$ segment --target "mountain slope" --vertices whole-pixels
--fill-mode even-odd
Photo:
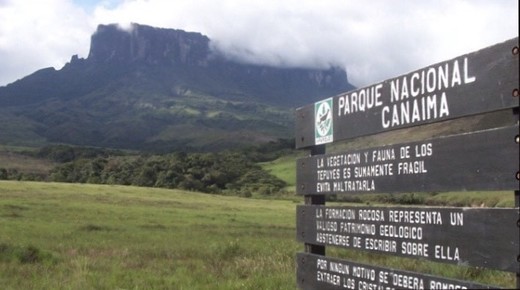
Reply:
[[[297,68],[279,68],[237,63],[225,59],[217,52],[210,49],[210,39],[200,34],[170,29],[161,29],[135,24],[130,31],[120,30],[117,25],[100,25],[92,38],[88,59],[81,59],[75,56],[61,69],[45,68],[0,89],[0,126],[4,129],[0,133],[0,144],[33,145],[48,143],[59,143],[132,149],[167,150],[217,150],[292,136],[293,114],[291,109],[352,88],[343,69],[333,68],[326,70],[316,70]]]

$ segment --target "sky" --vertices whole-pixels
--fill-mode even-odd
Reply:
[[[99,24],[119,23],[122,28],[128,27],[131,22],[165,28],[171,28],[202,33],[210,38],[212,47],[223,52],[232,59],[244,62],[277,66],[327,69],[331,66],[339,66],[347,70],[348,81],[359,88],[498,43],[518,36],[518,0],[431,0],[427,1],[411,0],[0,0],[0,86],[11,83],[40,69],[50,67],[60,69],[75,55],[84,58],[88,57],[91,36]]]

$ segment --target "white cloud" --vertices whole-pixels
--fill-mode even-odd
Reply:
[[[253,1],[231,0],[150,0],[102,1],[93,9],[80,9],[69,0],[27,1],[10,1],[0,0],[0,22],[9,24],[0,26],[0,58],[12,59],[0,69],[0,84],[19,78],[41,67],[50,66],[60,67],[73,53],[85,57],[88,52],[90,35],[98,24],[135,22],[155,26],[201,32],[212,39],[214,45],[225,51],[228,56],[245,61],[275,65],[315,67],[324,67],[334,64],[346,67],[350,81],[356,85],[361,86],[392,77],[518,36],[518,0],[441,0],[437,1],[387,0],[360,1],[356,0],[263,0]],[[37,9],[24,2],[39,5]]]
[[[53,0],[39,1],[35,0],[21,1],[2,1],[0,8],[0,55],[1,62],[0,73],[0,84],[11,82],[42,68],[51,66],[60,67],[69,60],[72,54],[79,54],[84,55],[88,52],[89,28],[87,17],[83,11],[65,0]]]

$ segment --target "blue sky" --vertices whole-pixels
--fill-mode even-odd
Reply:
[[[518,0],[445,0],[427,1],[403,0],[162,0],[0,0],[0,86],[5,85],[45,67],[61,68],[74,54],[84,58],[88,56],[91,36],[99,24],[120,23],[124,28],[131,22],[166,28],[172,28],[200,32],[210,37],[213,48],[221,50],[231,58],[248,62],[278,66],[324,68],[335,65],[345,68],[352,83],[357,86],[363,86],[399,75],[518,36]]]
[[[102,1],[98,0],[72,0],[74,1],[72,2],[88,11],[92,11],[98,6],[103,6],[109,8],[113,8],[118,7],[116,6],[124,1],[122,0],[106,0]]]
[[[97,4],[101,1],[95,0],[74,0],[73,2],[80,6],[90,10],[93,10]]]

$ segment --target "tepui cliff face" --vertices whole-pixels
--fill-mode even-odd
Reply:
[[[242,63],[226,59],[222,54],[212,48],[210,38],[199,33],[170,29],[165,29],[136,24],[125,30],[114,24],[98,26],[97,31],[92,35],[89,55],[86,59],[75,56],[62,69],[45,68],[0,89],[0,112],[4,117],[0,122],[4,131],[0,136],[0,143],[19,144],[32,144],[36,139],[38,144],[59,143],[126,148],[172,150],[178,148],[194,148],[214,150],[231,146],[261,142],[292,136],[293,117],[292,108],[322,99],[351,89],[345,70],[334,67],[326,70],[298,68],[282,68]]]
[[[219,52],[210,49],[210,39],[199,33],[187,32],[180,30],[156,28],[132,23],[131,30],[122,30],[116,25],[100,25],[92,38],[88,61],[94,63],[132,64],[151,65],[174,68],[183,68],[190,67],[219,80],[221,84],[231,87],[239,86],[241,90],[253,95],[258,95],[261,101],[267,101],[274,100],[282,105],[297,106],[315,100],[317,96],[321,97],[345,91],[353,87],[348,83],[346,72],[342,69],[333,67],[327,70],[292,68],[280,68],[239,63],[225,59]],[[266,94],[266,86],[271,92]]]
[[[116,25],[99,25],[97,31],[92,37],[88,60],[95,63],[110,62],[121,62],[126,63],[139,62],[154,65],[193,65],[206,66],[209,54],[209,38],[199,33],[187,32],[180,30],[155,28],[148,26],[133,24],[130,30],[123,30]]]

